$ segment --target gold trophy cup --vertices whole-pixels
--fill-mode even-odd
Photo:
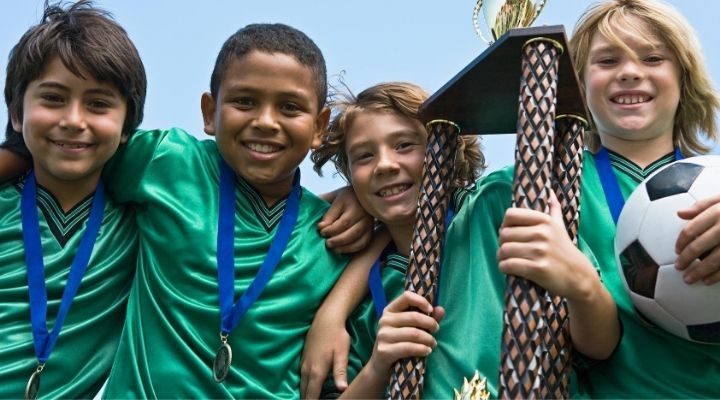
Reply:
[[[525,27],[529,27],[543,9],[547,0],[541,0],[534,2],[530,0],[477,0],[473,13],[473,22],[477,35],[490,45],[501,36],[511,29]],[[479,21],[479,16],[481,8],[486,24],[490,27],[490,31],[493,39],[489,40],[483,35]]]

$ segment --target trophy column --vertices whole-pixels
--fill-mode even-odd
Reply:
[[[576,246],[579,223],[580,189],[582,170],[583,148],[583,137],[587,121],[581,117],[574,115],[561,115],[556,118],[555,123],[556,132],[555,139],[555,153],[553,163],[553,189],[560,203],[563,219],[569,236]],[[545,312],[547,331],[546,337],[550,338],[545,344],[546,355],[543,359],[542,371],[545,381],[544,390],[541,394],[543,398],[569,398],[569,383],[571,348],[571,341],[568,325],[568,312],[565,300],[561,296],[550,297],[545,298],[546,305]]]
[[[578,229],[579,194],[582,162],[582,137],[588,115],[572,61],[564,49],[567,39],[562,26],[545,26],[533,28],[515,28],[504,33],[481,54],[426,101],[418,112],[424,122],[440,118],[453,121],[461,127],[464,133],[481,134],[515,134],[517,138],[514,186],[514,205],[549,213],[550,190],[555,191],[559,200],[568,234],[574,242]],[[502,337],[498,392],[499,398],[568,398],[568,382],[571,345],[568,329],[568,313],[564,299],[549,297],[545,290],[524,279],[508,276],[505,297],[506,304]],[[522,54],[520,95],[518,99],[518,71],[507,67],[509,61]],[[505,13],[516,10],[515,3],[499,0],[504,5],[498,9]],[[401,398],[402,394],[396,387],[390,396]],[[411,375],[405,370],[405,375],[420,380],[416,375]],[[475,13],[483,4],[478,0]]]
[[[445,234],[445,219],[450,199],[449,189],[453,179],[455,156],[460,131],[458,126],[450,121],[435,120],[429,122],[426,126],[429,133],[423,175],[423,179],[418,201],[418,209],[410,254],[410,260],[406,274],[405,288],[423,296],[433,305],[436,298],[443,239]],[[426,362],[425,357],[412,357],[399,360],[393,367],[389,388],[389,399],[420,399],[422,395]]]
[[[559,199],[566,228],[571,239],[576,242],[579,219],[580,185],[584,128],[587,123],[583,118],[572,115],[555,116],[559,60],[563,50],[562,45],[552,39],[537,38],[527,41],[523,49],[514,191],[514,206],[549,212],[549,198],[551,187]],[[499,398],[568,398],[571,347],[566,301],[562,298],[549,296],[544,289],[524,279],[511,276],[507,279]]]

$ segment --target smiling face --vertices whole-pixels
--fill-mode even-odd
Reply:
[[[259,51],[253,51],[231,61],[228,65],[215,100],[209,92],[203,95],[202,104],[206,133],[216,136],[221,155],[234,171],[256,188],[270,205],[287,195],[291,190],[294,173],[311,148],[318,146],[329,117],[329,109],[318,110],[318,103],[312,71],[291,56],[280,53],[271,54]]]
[[[348,156],[351,182],[360,203],[369,214],[386,224],[391,230],[395,227],[408,228],[414,223],[417,206],[417,199],[421,182],[427,138],[426,133],[419,122],[391,112],[366,112],[358,113],[348,128],[345,149]]]
[[[22,116],[12,119],[14,129],[22,133],[26,144],[32,156],[37,181],[59,197],[67,190],[90,192],[94,190],[104,165],[125,139],[121,133],[126,114],[126,101],[114,86],[96,81],[87,71],[80,69],[84,78],[75,75],[65,67],[58,57],[53,57],[47,64],[38,78],[29,83],[24,94]]]
[[[624,32],[617,32],[618,36],[637,55],[636,59],[601,34],[595,33],[591,42],[584,78],[588,104],[598,132],[604,145],[610,149],[620,148],[624,145],[659,145],[672,147],[673,130],[680,97],[680,69],[675,55],[663,42],[651,35],[652,41],[651,46]],[[643,32],[653,32],[639,19],[633,18]]]

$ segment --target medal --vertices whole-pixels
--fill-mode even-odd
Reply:
[[[227,342],[227,334],[220,333],[222,345],[218,349],[213,364],[213,374],[215,381],[219,383],[226,379],[232,360],[232,350],[230,346]]]
[[[81,238],[78,250],[73,259],[57,313],[52,331],[48,331],[47,324],[47,293],[44,274],[44,267],[37,206],[37,187],[35,175],[32,170],[26,179],[21,196],[21,217],[23,238],[27,268],[27,273],[31,323],[34,349],[38,362],[38,366],[28,381],[25,392],[25,399],[36,399],[38,394],[40,385],[40,375],[50,355],[61,330],[66,316],[76,294],[87,266],[101,226],[104,209],[104,188],[100,180],[95,191],[85,231]]]
[[[40,374],[44,368],[44,364],[40,363],[30,377],[26,386],[24,399],[28,400],[32,400],[36,399],[39,391],[40,383]]]
[[[219,210],[218,217],[217,250],[218,276],[218,289],[221,319],[220,333],[221,345],[218,349],[212,367],[213,376],[216,382],[222,382],[228,375],[232,359],[232,350],[227,341],[229,334],[240,322],[249,309],[259,297],[266,286],[279,262],[292,234],[298,217],[300,198],[300,172],[298,168],[295,173],[292,189],[286,202],[284,211],[266,256],[255,277],[238,301],[234,305],[234,232],[235,210],[235,172],[221,159],[220,164]]]

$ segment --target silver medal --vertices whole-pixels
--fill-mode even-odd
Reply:
[[[44,367],[44,364],[39,364],[28,380],[25,391],[25,400],[32,400],[36,399],[39,391],[40,385],[40,375]]]
[[[221,334],[221,338],[222,344],[218,349],[213,363],[213,376],[216,382],[220,383],[225,380],[228,374],[232,360],[232,350],[230,346],[227,342],[227,334]]]

